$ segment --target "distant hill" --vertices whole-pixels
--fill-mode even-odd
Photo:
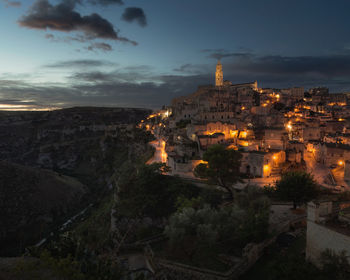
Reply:
[[[10,255],[22,250],[24,246],[36,241],[42,237],[50,225],[61,218],[65,217],[70,212],[80,207],[82,198],[86,190],[85,186],[75,179],[67,176],[61,176],[54,172],[47,170],[23,166],[5,161],[0,161],[0,255]]]

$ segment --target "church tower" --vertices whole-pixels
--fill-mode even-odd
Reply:
[[[222,65],[220,61],[221,60],[219,60],[216,67],[215,80],[215,85],[218,86],[223,86],[223,74]]]

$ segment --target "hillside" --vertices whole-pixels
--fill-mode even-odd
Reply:
[[[12,251],[21,251],[24,245],[27,245],[41,238],[47,228],[54,222],[65,216],[79,207],[82,198],[87,188],[73,177],[61,176],[54,172],[48,170],[36,169],[19,165],[4,161],[0,161],[0,166],[0,237],[0,254],[6,254],[8,249],[12,247]]]

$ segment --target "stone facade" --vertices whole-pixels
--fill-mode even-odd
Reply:
[[[346,206],[339,205],[330,201],[324,202],[310,202],[308,205],[307,228],[306,258],[316,265],[320,267],[320,259],[321,253],[327,249],[329,249],[338,254],[342,251],[345,251],[350,261],[350,226],[348,231],[343,229],[347,229],[345,224],[340,225],[330,221],[337,219],[337,215],[339,215],[339,210],[350,205],[348,203],[342,204]]]

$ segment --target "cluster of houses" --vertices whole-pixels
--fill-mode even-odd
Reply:
[[[350,94],[342,93],[330,93],[327,88],[313,88],[305,91],[303,87],[297,87],[285,89],[265,88],[259,88],[257,81],[243,84],[233,84],[229,81],[223,81],[222,66],[219,61],[216,71],[216,85],[199,86],[197,91],[187,96],[175,98],[170,106],[150,116],[140,124],[160,135],[166,142],[167,162],[174,173],[183,172],[191,172],[201,159],[204,153],[210,145],[219,143],[240,151],[243,155],[240,172],[250,177],[269,177],[278,176],[283,169],[288,169],[290,165],[306,166],[306,161],[311,159],[332,168],[340,165],[347,170],[347,162],[350,158],[350,111],[348,107]],[[349,176],[350,172],[344,172],[345,176]]]
[[[219,61],[216,71],[216,85],[199,86],[197,91],[190,95],[174,99],[171,105],[149,116],[138,125],[152,132],[163,140],[163,148],[167,156],[167,164],[174,174],[191,174],[196,166],[202,162],[203,155],[210,145],[221,144],[241,152],[242,156],[240,171],[249,178],[278,178],[282,172],[291,169],[300,168],[316,174],[319,170],[322,177],[331,177],[330,182],[321,181],[325,184],[333,185],[333,189],[343,191],[344,186],[339,184],[339,180],[349,189],[350,170],[350,93],[329,93],[329,89],[322,87],[307,90],[301,87],[296,87],[287,89],[259,88],[257,82],[242,84],[233,84],[228,81],[223,81],[222,66]],[[320,254],[329,248],[338,254],[345,250],[346,256],[350,255],[350,202],[328,201],[316,201],[308,203],[306,258],[319,265]]]

